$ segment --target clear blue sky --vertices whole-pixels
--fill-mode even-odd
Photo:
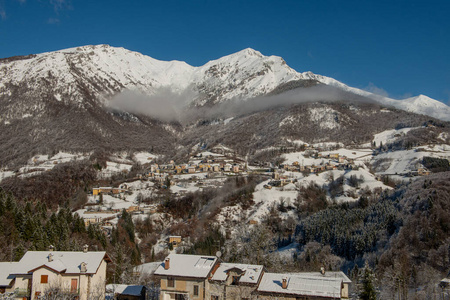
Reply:
[[[237,0],[215,1],[179,0],[132,0],[128,1],[102,0],[0,0],[0,57],[38,53],[91,44],[108,44],[134,50],[160,60],[181,60],[196,66],[249,47],[256,49],[266,55],[282,56],[290,66],[299,72],[308,71],[332,77],[352,86],[385,93],[394,98],[402,98],[413,95],[424,94],[448,104],[450,97],[450,0],[408,1],[363,1],[299,0],[295,1]]]

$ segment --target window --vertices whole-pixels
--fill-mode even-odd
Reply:
[[[213,295],[211,295],[211,300],[219,300],[219,296]]]
[[[170,287],[175,287],[175,280],[172,278],[168,278],[167,281],[167,286]]]
[[[77,279],[71,279],[71,293],[76,293],[78,288],[78,283]]]
[[[232,281],[231,285],[238,285],[240,277],[241,276],[232,276]]]
[[[199,294],[199,286],[198,285],[194,285],[194,294],[193,292],[194,296],[198,296]]]
[[[45,284],[48,283],[48,275],[41,275],[41,284]]]
[[[184,300],[188,299],[188,296],[184,294],[175,294],[175,300]]]

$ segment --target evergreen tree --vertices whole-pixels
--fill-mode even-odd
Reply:
[[[363,271],[362,286],[362,291],[360,295],[360,299],[365,300],[376,300],[376,293],[375,288],[373,283],[374,277],[373,271],[372,270],[368,265],[367,260],[366,263],[365,267]]]
[[[6,210],[5,204],[3,198],[3,197],[0,193],[0,217],[3,216]]]
[[[23,243],[19,243],[19,245],[15,248],[14,253],[14,261],[18,261],[22,258],[26,251],[25,250],[23,245],[21,244]]]

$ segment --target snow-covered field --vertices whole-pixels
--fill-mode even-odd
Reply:
[[[282,200],[288,206],[292,205],[297,197],[297,190],[286,190],[283,188],[277,188],[267,189],[263,187],[268,184],[270,180],[266,180],[255,187],[255,191],[253,194],[253,199],[255,203],[252,209],[249,211],[248,218],[256,221],[261,222],[261,218],[269,212],[271,207],[279,204]]]
[[[410,150],[404,150],[382,153],[372,158],[371,164],[377,164],[376,172],[379,174],[405,174],[418,169],[421,165],[422,160],[424,156],[444,158],[449,159],[450,157],[450,147],[446,145],[437,146],[421,147]]]
[[[373,140],[375,143],[375,147],[379,147],[381,143],[384,145],[391,143],[396,141],[399,137],[404,136],[411,130],[421,128],[419,127],[416,127],[412,128],[406,128],[389,130],[379,133],[375,135]]]
[[[133,154],[133,160],[141,164],[141,165],[145,164],[150,163],[158,157],[157,155],[152,154],[148,152],[138,152]]]
[[[77,154],[63,152],[59,152],[53,156],[45,155],[36,155],[29,159],[26,165],[19,168],[18,172],[14,172],[9,170],[0,171],[0,181],[5,178],[10,177],[16,175],[20,177],[28,177],[38,175],[43,172],[48,171],[52,169],[59,164],[74,161],[78,161],[88,159],[91,153],[75,153]]]

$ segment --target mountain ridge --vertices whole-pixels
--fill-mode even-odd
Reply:
[[[120,47],[113,47],[106,45],[89,45],[32,55],[23,60],[17,59],[0,62],[0,95],[8,92],[6,85],[20,85],[27,81],[36,84],[39,78],[56,78],[58,82],[53,87],[55,99],[68,98],[82,105],[84,96],[76,92],[77,85],[82,85],[91,91],[91,96],[104,103],[113,96],[126,89],[131,89],[147,95],[152,95],[160,88],[167,88],[179,94],[186,90],[193,90],[198,96],[189,100],[198,106],[212,105],[233,99],[247,99],[266,95],[281,85],[298,80],[315,80],[323,84],[336,87],[345,91],[373,99],[381,104],[420,114],[425,114],[446,121],[450,120],[450,107],[434,99],[418,96],[402,100],[396,100],[351,87],[330,77],[316,74],[309,71],[301,73],[289,67],[280,56],[266,56],[251,48],[247,48],[240,51],[209,62],[199,67],[191,66],[185,62],[175,60],[163,61]],[[68,90],[64,90],[64,86],[69,86]]]

